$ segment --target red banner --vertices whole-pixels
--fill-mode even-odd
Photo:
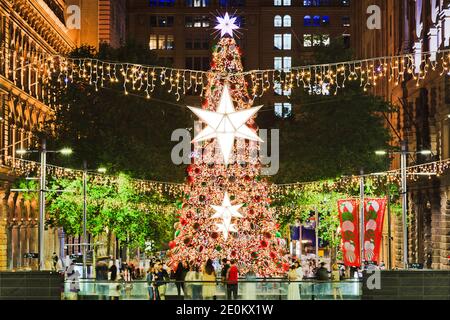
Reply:
[[[344,263],[347,266],[359,267],[361,265],[359,233],[359,205],[357,200],[338,200],[338,207],[341,230],[342,238],[342,249],[343,253]]]
[[[384,223],[384,216],[386,207],[387,199],[365,199],[364,208],[364,257],[366,261],[379,263],[379,255],[381,247],[381,243],[383,227]]]

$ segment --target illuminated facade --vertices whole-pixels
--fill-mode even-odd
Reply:
[[[357,52],[361,58],[388,56],[408,52],[416,57],[416,71],[421,63],[421,54],[450,47],[450,2],[446,0],[419,0],[413,1],[405,0],[397,1],[389,0],[367,1],[363,0],[358,2],[355,12],[354,26],[355,40],[359,45]],[[449,121],[450,107],[450,76],[436,71],[428,74],[423,84],[418,86],[414,80],[406,81],[398,85],[386,82],[373,89],[374,93],[384,97],[398,107],[398,112],[391,115],[387,122],[394,138],[392,144],[398,147],[401,140],[407,140],[410,151],[433,150],[434,157],[415,155],[409,158],[409,165],[425,163],[433,160],[450,158],[450,125]],[[408,241],[409,263],[423,263],[425,268],[442,269],[450,269],[450,216],[448,210],[450,199],[450,177],[446,175],[441,177],[423,178],[409,184],[409,210]],[[402,266],[402,228],[401,219],[394,219],[396,222],[394,228],[394,254],[397,266]],[[366,22],[370,15],[366,13],[368,7],[375,4],[381,8],[381,30],[371,30],[367,28]],[[399,162],[397,158],[392,165],[398,169]]]
[[[214,31],[215,22],[213,14],[229,12],[236,13],[241,30],[237,41],[243,51],[243,62],[245,70],[264,69],[289,69],[290,67],[308,63],[313,47],[329,45],[330,41],[344,41],[350,45],[351,5],[350,0],[324,0],[318,1],[286,0],[131,0],[128,3],[128,37],[142,44],[148,44],[151,50],[156,50],[159,57],[175,67],[200,70],[209,70],[210,66],[211,47],[217,40]],[[289,93],[282,90],[280,85],[273,96],[268,94],[255,103],[273,107],[278,117],[289,117],[292,113],[292,105],[288,98]]]

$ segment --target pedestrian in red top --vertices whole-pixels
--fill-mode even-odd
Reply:
[[[227,283],[227,300],[235,300],[237,299],[238,291],[238,281],[239,273],[238,269],[236,265],[236,261],[235,260],[231,260],[231,266],[227,271],[227,277],[226,275]]]

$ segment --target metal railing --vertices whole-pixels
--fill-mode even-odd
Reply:
[[[155,300],[156,289],[162,300],[228,300],[227,293],[227,285],[219,280],[215,282],[199,281],[189,281],[179,282],[170,280],[157,287],[154,283],[150,285],[144,280],[130,281],[102,281],[79,279],[81,280],[67,280],[64,285],[63,299],[74,300]],[[360,300],[362,293],[362,282],[357,280],[327,281],[306,280],[302,281],[291,281],[284,279],[257,279],[247,280],[243,279],[238,281],[238,292],[236,300]],[[179,295],[177,287],[181,287]]]

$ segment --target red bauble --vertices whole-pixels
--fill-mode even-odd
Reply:
[[[198,174],[197,175],[201,173],[201,169],[197,167],[198,168],[195,168],[194,172],[196,173],[194,174]]]
[[[286,272],[288,272],[290,268],[290,265],[288,263],[284,263],[283,266],[283,270]]]
[[[193,184],[195,180],[193,176],[189,176],[187,179],[187,181],[189,184]]]
[[[216,239],[217,239],[219,235],[218,234],[217,232],[213,232],[212,234],[211,232],[211,238]]]
[[[198,223],[194,223],[193,225],[193,229],[196,230],[198,230],[200,228],[200,224]]]
[[[270,255],[271,258],[274,259],[277,257],[277,256],[275,252],[271,252]]]
[[[176,245],[175,241],[170,241],[169,243],[169,247],[170,249],[174,249],[176,246]]]
[[[186,171],[189,175],[193,172],[194,168],[194,166],[193,165],[189,165],[186,169]]]
[[[184,242],[185,245],[189,245],[191,241],[191,239],[189,238],[185,238],[183,242]]]
[[[262,248],[266,248],[268,245],[267,241],[263,240],[260,242],[260,244]]]
[[[231,256],[234,257],[237,255],[237,252],[233,250],[231,253]]]
[[[271,239],[272,235],[268,232],[265,232],[264,235],[265,238],[270,239]]]
[[[185,226],[186,224],[187,226],[187,222],[188,223],[186,219],[181,218],[180,221],[181,225]]]
[[[248,214],[250,215],[252,215],[256,212],[252,209],[249,209]]]
[[[261,196],[257,195],[254,197],[255,202],[260,202],[261,200]]]

